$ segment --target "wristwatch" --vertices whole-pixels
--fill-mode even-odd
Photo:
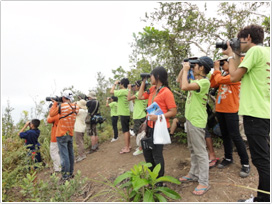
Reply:
[[[227,58],[227,62],[229,62],[230,59],[235,59],[235,54],[233,52],[233,56],[231,56]]]
[[[227,58],[227,62],[229,62],[230,59],[234,59],[234,56],[231,56]]]

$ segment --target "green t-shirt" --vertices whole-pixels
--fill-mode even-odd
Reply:
[[[210,81],[207,79],[202,79],[200,80],[192,80],[191,83],[197,83],[200,87],[200,88],[199,92],[195,91],[189,91],[188,94],[185,107],[185,118],[191,122],[193,126],[201,128],[205,128],[207,123],[207,113],[206,108],[208,93],[210,86]]]
[[[241,81],[240,103],[239,110],[239,115],[245,115],[260,118],[266,119],[270,119],[270,67],[265,63],[270,62],[270,47],[254,46],[248,50],[242,62],[239,67],[247,68],[247,71],[244,75]]]
[[[138,93],[140,92],[136,92],[135,97],[136,97],[134,106],[133,115],[133,119],[141,119],[145,117],[146,115],[145,108],[146,110],[147,104],[147,100],[141,100],[137,99],[138,97]]]
[[[118,97],[117,110],[117,112],[118,116],[130,116],[129,103],[127,99],[128,91],[127,89],[122,89],[118,90],[114,90],[114,96]]]
[[[111,117],[114,116],[118,116],[117,111],[117,102],[112,102],[108,104],[110,105],[109,106],[111,110]]]

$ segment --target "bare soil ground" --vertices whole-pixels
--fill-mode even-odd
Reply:
[[[239,177],[240,168],[241,168],[239,157],[236,151],[234,154],[234,163],[227,168],[223,169],[219,169],[216,167],[210,169],[210,182],[211,188],[207,193],[202,196],[196,196],[191,193],[197,185],[197,182],[194,182],[178,185],[167,183],[167,186],[180,194],[181,198],[180,200],[174,202],[237,202],[238,199],[245,198],[249,198],[251,194],[256,195],[256,191],[242,187],[234,186],[236,185],[248,187],[256,189],[258,184],[258,174],[256,169],[250,162],[251,168],[250,176],[246,178]],[[105,178],[112,182],[114,181],[116,177],[129,170],[136,164],[144,160],[143,155],[133,156],[132,154],[136,148],[135,137],[131,137],[131,142],[132,148],[130,153],[124,154],[119,153],[124,144],[124,140],[122,136],[115,142],[106,141],[101,144],[98,151],[91,154],[88,154],[86,159],[80,162],[75,164],[75,174],[79,169],[81,172],[83,177],[87,177],[91,179],[99,180],[103,181]],[[165,171],[165,175],[173,176],[177,178],[185,175],[189,172],[190,166],[190,154],[187,146],[175,143],[173,143],[164,147]],[[80,202],[84,201],[89,202],[106,202],[113,193],[109,193],[95,198],[90,198],[103,190],[109,189],[108,187],[100,183],[94,182],[93,181],[86,184],[85,193],[71,199],[75,202]],[[216,156],[222,159],[223,155],[223,148],[219,149],[215,148]],[[115,199],[111,197],[110,201],[114,201]],[[45,176],[46,172],[39,176],[44,176]],[[249,155],[249,150],[247,150]]]

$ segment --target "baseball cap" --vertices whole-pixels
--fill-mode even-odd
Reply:
[[[64,97],[68,99],[72,102],[74,100],[72,91],[70,90],[65,90],[62,95]]]
[[[205,70],[205,72],[207,75],[210,71],[212,67],[213,69],[214,64],[212,59],[210,57],[206,56],[203,56],[198,59],[200,63],[204,66]]]

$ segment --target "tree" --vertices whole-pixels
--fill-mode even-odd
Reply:
[[[4,113],[2,117],[2,136],[5,136],[7,138],[11,137],[14,131],[14,122],[12,118],[11,114],[14,109],[14,107],[13,109],[10,105],[9,99],[7,102],[7,107],[5,109]]]

